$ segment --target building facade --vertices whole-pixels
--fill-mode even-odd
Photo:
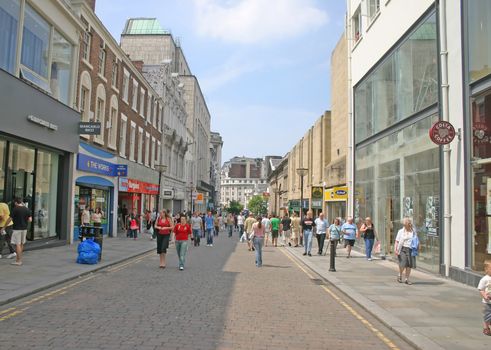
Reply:
[[[351,198],[352,212],[357,219],[372,216],[382,241],[382,254],[392,255],[393,240],[405,217],[411,217],[421,240],[421,254],[418,260],[419,267],[474,285],[482,273],[483,260],[491,257],[490,222],[488,218],[491,198],[489,128],[491,118],[486,103],[490,85],[489,64],[491,60],[488,37],[491,6],[488,1],[417,1],[408,6],[406,1],[348,0],[348,39],[349,69],[351,114],[350,128],[353,165],[350,169],[348,183],[352,184]],[[451,122],[457,135],[450,144],[439,146],[432,142],[428,135],[430,128],[438,121]]]
[[[237,201],[246,208],[249,201],[254,195],[258,195],[267,192],[268,187],[264,161],[262,158],[250,158],[242,156],[243,157],[235,157],[224,163],[221,169],[221,207],[227,207],[231,201]]]
[[[85,208],[92,210],[100,207],[104,215],[102,223],[103,232],[115,237],[122,224],[118,211],[124,207],[130,212],[142,213],[146,210],[153,210],[158,207],[159,181],[160,173],[155,165],[161,164],[164,106],[164,101],[146,80],[142,72],[141,62],[131,61],[96,15],[94,11],[95,1],[71,0],[74,11],[80,19],[84,27],[80,45],[80,60],[78,69],[77,106],[81,114],[81,121],[101,123],[101,132],[97,135],[81,135],[81,142],[75,166],[75,187],[73,197],[75,216],[73,235],[77,237],[81,210]],[[124,172],[119,171],[120,167],[126,168]]]
[[[211,163],[210,170],[210,183],[214,190],[212,198],[213,207],[216,209],[220,206],[221,182],[221,172],[222,156],[223,140],[221,136],[218,132],[210,132],[210,159]]]
[[[3,89],[0,98],[0,201],[6,203],[12,208],[14,198],[19,197],[32,212],[33,220],[28,229],[28,247],[39,245],[46,246],[71,240],[69,234],[73,221],[73,213],[70,194],[73,190],[74,165],[79,143],[78,128],[80,114],[75,110],[79,36],[83,29],[82,24],[65,1],[54,0],[10,0],[0,2],[0,48],[0,85]]]

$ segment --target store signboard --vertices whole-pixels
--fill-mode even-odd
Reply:
[[[204,197],[203,193],[197,193],[196,200],[195,199],[196,204],[203,204],[204,202]]]
[[[83,171],[109,176],[118,176],[117,168],[118,164],[111,163],[98,158],[93,157],[80,153],[77,156],[77,169]]]
[[[119,177],[119,191],[123,192],[136,193],[148,194],[153,195],[157,195],[159,192],[159,185],[155,184],[148,183],[137,180],[124,177]]]
[[[346,186],[341,186],[339,187],[335,187],[328,189],[326,189],[325,194],[325,201],[332,201],[347,200],[348,198],[348,187]]]

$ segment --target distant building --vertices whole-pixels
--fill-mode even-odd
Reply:
[[[220,203],[222,207],[227,205],[232,201],[238,201],[246,207],[249,200],[253,196],[267,192],[268,187],[267,180],[267,169],[265,160],[261,158],[250,158],[242,156],[243,157],[235,157],[230,160],[225,162],[221,170],[221,180]]]
[[[214,191],[211,197],[211,202],[216,207],[220,205],[220,201],[221,175],[221,166],[222,156],[223,140],[221,136],[218,132],[211,132],[210,137],[210,180],[210,184],[214,187]]]

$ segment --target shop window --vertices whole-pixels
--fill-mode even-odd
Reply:
[[[371,21],[372,23],[378,14],[379,14],[380,10],[380,0],[368,0],[367,5],[368,15],[370,23]]]
[[[16,50],[18,39],[18,26],[20,11],[20,0],[6,0],[0,2],[0,47],[2,48],[0,52],[0,68],[5,70],[12,74],[15,74],[16,58]]]
[[[473,250],[472,259],[472,269],[478,271],[483,271],[483,264],[485,259],[491,259],[491,90],[485,93],[475,97],[471,100],[472,112],[472,153],[473,165],[472,163],[473,181],[473,220],[472,243]]]
[[[111,83],[113,87],[117,88],[118,78],[118,72],[119,66],[117,61],[116,58],[113,62],[112,67],[111,79]]]
[[[82,34],[81,48],[82,56],[83,59],[88,62],[90,61],[90,52],[91,46],[92,36],[90,32],[90,28],[88,22],[82,17],[81,19],[85,29]]]
[[[489,19],[491,18],[491,2],[488,0],[466,0],[468,13],[467,19],[468,27],[468,33],[467,40],[469,44],[469,76],[471,81],[475,81],[488,75],[491,73],[491,44],[489,40],[491,36],[491,23]]]
[[[34,239],[53,237],[57,235],[56,227],[57,211],[57,195],[59,156],[50,152],[38,150],[37,155],[36,178],[36,193],[33,220],[34,234]]]
[[[362,33],[362,24],[361,7],[358,7],[358,8],[353,15],[351,20],[352,30],[352,35],[355,43],[359,41],[361,39]]]
[[[437,120],[436,115],[419,121],[396,132],[356,150],[355,159],[355,192],[354,211],[357,222],[368,216],[372,217],[382,244],[382,254],[392,254],[394,240],[398,230],[402,227],[402,219],[406,216],[411,218],[417,230],[421,243],[421,252],[418,258],[418,266],[435,272],[439,272],[440,254],[440,247],[439,210],[440,194],[439,152],[438,147],[431,142],[427,135],[428,126]]]

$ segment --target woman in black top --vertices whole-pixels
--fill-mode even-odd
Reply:
[[[372,221],[370,217],[365,218],[365,223],[361,226],[360,231],[365,242],[366,257],[368,261],[372,261],[371,255],[374,244],[374,242],[376,238],[374,226]]]

